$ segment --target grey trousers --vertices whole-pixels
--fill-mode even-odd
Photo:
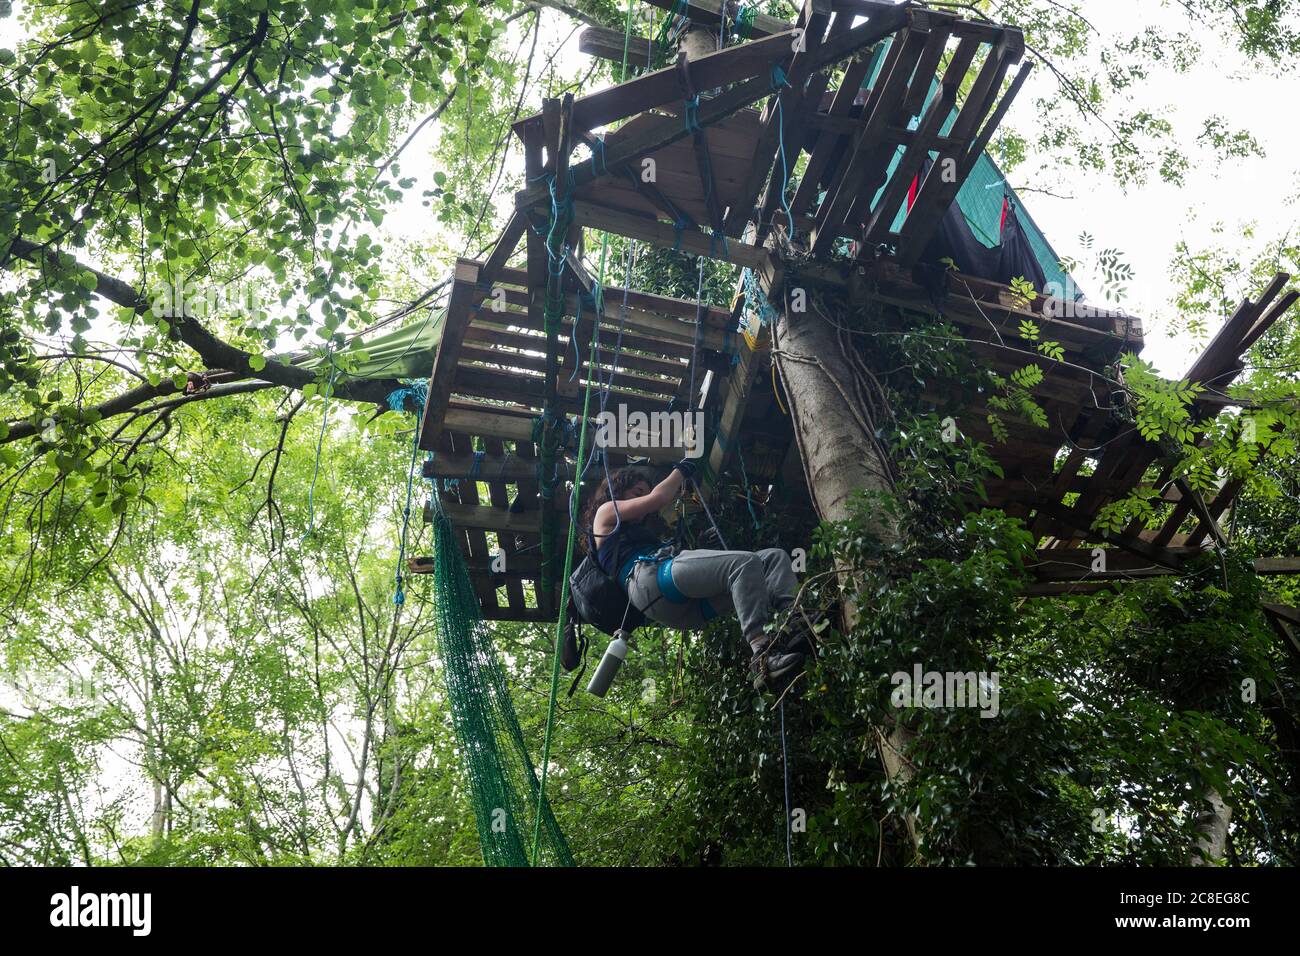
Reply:
[[[794,600],[798,586],[789,555],[781,549],[766,549],[758,552],[702,550],[683,551],[673,558],[670,573],[672,583],[687,601],[675,603],[662,593],[658,580],[658,563],[638,562],[627,581],[628,598],[651,619],[666,626],[687,629],[700,629],[714,616],[735,612],[746,639],[760,632],[771,616],[772,610],[786,607]]]

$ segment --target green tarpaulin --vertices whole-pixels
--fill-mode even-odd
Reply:
[[[339,354],[350,359],[364,353],[365,359],[353,368],[347,361],[339,363],[348,369],[348,377],[358,379],[423,379],[429,377],[444,326],[446,309],[426,310],[423,318],[395,330],[364,339],[359,337],[350,342]],[[324,357],[313,357],[297,364],[306,368],[319,368],[324,361]]]

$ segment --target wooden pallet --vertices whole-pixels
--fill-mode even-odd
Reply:
[[[540,589],[540,543],[547,509],[560,535],[567,529],[567,494],[562,491],[545,507],[539,496],[538,469],[540,450],[534,439],[534,424],[546,404],[547,340],[531,300],[526,271],[504,267],[495,270],[495,281],[483,284],[487,263],[458,260],[421,429],[420,448],[434,452],[425,477],[450,480],[441,495],[469,564],[484,617],[491,619],[540,620],[554,614],[555,596]],[[600,353],[593,367],[587,350],[595,327],[593,307],[577,308],[584,278],[575,260],[565,287],[568,314],[558,340],[557,405],[578,427],[588,378],[594,391],[609,384],[607,411],[656,413],[685,408],[694,354],[696,385],[724,390],[741,337],[733,331],[730,313],[715,307],[698,310],[701,321],[697,343],[697,305],[691,302],[612,287],[604,290],[606,309],[599,330]],[[622,465],[633,455],[660,464],[681,459],[686,449],[666,444],[662,447],[629,449],[613,444],[605,449],[612,467]],[[561,486],[573,478],[573,448],[556,463]],[[582,361],[574,367],[572,337],[575,323]],[[588,446],[594,438],[597,407],[592,405]],[[432,566],[417,559],[410,568],[420,574]]]

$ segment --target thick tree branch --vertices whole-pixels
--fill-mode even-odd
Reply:
[[[256,372],[249,363],[255,356],[221,339],[195,318],[188,316],[170,317],[181,340],[198,354],[208,372],[220,372],[224,381],[250,379],[299,390],[317,380],[316,372],[299,366],[272,360]],[[95,275],[97,284],[94,292],[117,305],[143,315],[151,309],[146,296],[124,281],[77,263],[77,268]],[[387,395],[400,384],[396,379],[374,380],[356,379],[339,383],[334,392],[335,397],[379,405],[386,408]],[[127,411],[150,399],[174,393],[178,390],[168,381],[155,386],[141,386],[98,406],[103,417]],[[34,243],[18,238],[11,241],[11,256],[39,264],[53,255]],[[10,441],[21,430],[26,432],[20,437],[29,437],[39,429],[19,423],[11,427]]]

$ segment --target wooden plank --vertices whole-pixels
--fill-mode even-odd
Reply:
[[[457,403],[453,401],[444,418],[444,427],[471,434],[531,443],[532,429],[531,418],[508,414],[483,411],[464,407],[457,407]]]
[[[766,250],[737,241],[711,241],[710,237],[698,231],[684,230],[679,233],[670,225],[645,217],[606,208],[586,201],[576,200],[574,204],[575,219],[579,224],[600,229],[666,249],[678,248],[690,254],[700,255],[754,269],[769,256]]]
[[[535,463],[514,455],[506,455],[498,451],[482,456],[478,463],[476,480],[494,483],[515,483],[536,477]],[[475,471],[475,457],[472,451],[436,452],[433,459],[424,463],[423,471],[424,477],[469,478]],[[566,462],[559,465],[561,477],[567,480],[572,478],[573,466]],[[500,447],[500,438],[492,440]]]
[[[866,182],[876,174],[884,176],[887,153],[894,148],[880,141],[879,132],[888,125],[899,125],[896,121],[913,69],[927,44],[941,43],[947,38],[943,30],[935,33],[914,26],[892,43],[882,75],[883,79],[872,92],[864,111],[867,121],[863,126],[816,216],[816,223],[809,239],[810,250],[814,256],[825,256],[846,226],[845,219]]]
[[[645,70],[650,64],[648,51],[650,43],[646,38],[635,35],[625,38],[625,32],[596,26],[589,26],[579,34],[579,50],[584,53],[621,64],[626,60],[628,68]]]
[[[863,251],[885,240],[915,178],[929,157],[929,151],[938,147],[939,133],[956,103],[960,88],[979,45],[979,40],[968,38],[960,42],[950,61],[936,95],[932,100],[911,144],[907,146],[900,161],[863,230]],[[919,89],[921,83],[928,88],[934,69],[923,73],[928,62],[924,56],[911,90]],[[862,192],[859,203],[870,203],[874,190]],[[945,153],[941,150],[935,165],[942,165]],[[912,106],[905,105],[903,113],[912,112]]]
[[[492,531],[502,533],[540,533],[543,512],[537,510],[514,512],[477,504],[473,505],[447,501],[442,504],[444,510],[458,529]],[[567,514],[561,509],[551,509],[555,512],[554,519],[560,527],[567,528]]]
[[[545,372],[545,360],[543,356],[529,355],[509,352],[501,349],[485,349],[467,345],[462,348],[462,367],[469,362],[496,365],[502,373],[508,374],[516,369],[539,373]],[[622,388],[651,395],[670,396],[676,393],[681,378],[680,374],[671,380],[638,375],[622,370],[617,377]],[[575,375],[572,382],[564,381],[566,398],[571,398],[584,389],[591,372],[582,370],[581,375]],[[608,365],[596,364],[597,373],[608,376]],[[593,391],[604,386],[602,379],[598,378],[593,384]],[[566,358],[572,354],[571,349],[566,352]],[[584,354],[583,365],[587,364]]]
[[[572,117],[575,129],[593,130],[659,106],[674,99],[678,92],[677,79],[674,66],[654,71],[575,100]],[[693,75],[697,89],[710,90],[759,76],[766,86],[772,65],[785,62],[792,51],[794,33],[787,31],[721,50],[696,60]],[[522,137],[526,129],[543,121],[541,116],[534,114],[515,123],[513,129]]]
[[[1239,354],[1250,348],[1277,320],[1291,308],[1300,297],[1300,291],[1290,290],[1279,300],[1277,304],[1255,323],[1243,337],[1239,346]]]
[[[1254,563],[1256,572],[1262,575],[1300,574],[1300,557],[1289,556],[1285,557],[1268,557],[1256,559]]]
[[[470,320],[471,312],[482,300],[481,294],[476,291],[479,275],[479,265],[471,260],[458,259],[454,268],[454,281],[443,332],[436,351],[423,417],[421,421],[419,447],[424,450],[433,450],[435,437],[441,429],[452,387],[464,334]]]
[[[722,0],[688,0],[686,14],[691,21],[714,26],[720,26],[722,22]],[[780,19],[760,12],[755,15],[750,32],[751,37],[763,37],[786,32],[791,29],[791,25]],[[677,0],[646,0],[647,3],[670,13],[677,11]],[[734,23],[734,3],[729,14],[729,22]]]
[[[820,84],[815,84],[812,91],[805,90],[805,85],[813,71],[814,55],[819,46],[830,19],[829,3],[824,0],[804,0],[799,17],[799,27],[802,31],[803,49],[795,51],[788,71],[787,82],[767,104],[762,117],[762,125],[753,155],[753,162],[738,199],[728,212],[724,231],[731,237],[739,238],[751,217],[752,209],[769,173],[782,179],[782,188],[798,157],[802,135],[801,111],[796,105],[818,98],[828,78],[820,73]],[[772,166],[783,145],[787,161],[784,175],[778,174]],[[850,18],[842,18],[846,29]],[[778,119],[784,128],[778,130]]]

